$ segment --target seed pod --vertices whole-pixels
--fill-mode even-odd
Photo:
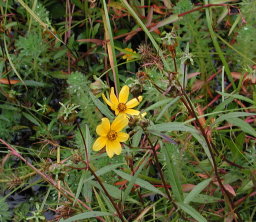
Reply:
[[[139,121],[139,125],[143,128],[145,128],[149,126],[149,120],[146,119],[142,119]]]

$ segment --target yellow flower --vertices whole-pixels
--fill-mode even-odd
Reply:
[[[108,156],[112,158],[114,154],[118,155],[120,154],[122,149],[121,146],[120,142],[124,142],[128,140],[129,136],[127,133],[121,132],[120,131],[125,127],[128,125],[128,118],[124,115],[120,115],[115,118],[111,125],[108,118],[102,118],[102,123],[96,127],[96,132],[99,136],[94,143],[92,148],[94,151],[98,151],[105,147],[106,147],[106,151]]]
[[[135,53],[137,52],[132,50],[134,49],[128,48],[123,49],[128,52],[122,56],[122,59],[127,59],[125,60],[130,61],[136,58],[137,58],[137,56],[133,54],[137,54]]]
[[[119,95],[118,99],[114,92],[114,88],[112,86],[110,94],[110,99],[108,100],[103,93],[102,96],[104,100],[110,107],[115,113],[117,115],[122,114],[139,115],[140,113],[140,111],[132,109],[133,108],[139,105],[139,104],[142,100],[142,96],[140,96],[129,101],[128,100],[129,92],[129,88],[127,85],[123,86],[119,94]]]

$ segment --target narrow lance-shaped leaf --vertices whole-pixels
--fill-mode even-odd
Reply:
[[[229,119],[241,117],[251,116],[256,115],[256,113],[252,113],[240,112],[233,112],[229,113],[222,115],[218,118],[216,120],[214,124],[216,124],[226,120],[228,121]]]
[[[206,218],[202,216],[199,212],[189,205],[182,202],[177,202],[179,203],[176,203],[182,210],[191,216],[199,222],[207,222]]]
[[[182,192],[180,179],[178,176],[177,172],[177,168],[174,166],[171,154],[172,147],[176,146],[173,144],[167,144],[163,147],[163,151],[165,159],[166,159],[167,173],[168,182],[169,182],[172,188],[172,190],[176,200],[179,201],[183,201],[183,194]]]
[[[256,137],[256,132],[254,128],[249,124],[243,120],[242,120],[239,118],[229,118],[231,119],[226,120],[230,123],[235,126],[240,127],[242,131],[251,135],[255,137]]]
[[[89,93],[89,94],[93,102],[100,111],[103,114],[110,119],[113,119],[114,117],[114,116],[109,110],[106,105],[105,105],[90,92]]]
[[[143,162],[138,169],[132,178],[126,189],[124,193],[123,202],[124,203],[132,189],[135,182],[141,171],[148,162],[149,157],[145,158]]]
[[[104,175],[104,174],[109,172],[113,170],[122,165],[123,165],[123,163],[120,163],[116,164],[108,165],[104,167],[103,167],[95,172],[96,175],[99,176]],[[83,182],[86,183],[88,181],[92,180],[94,177],[95,176],[92,176],[88,178]]]
[[[193,199],[197,197],[197,195],[201,193],[209,184],[211,182],[211,178],[210,178],[208,179],[207,179],[201,182],[194,187],[192,191],[188,194],[184,200],[185,205],[186,204],[189,204],[192,200],[193,202]]]
[[[165,197],[167,196],[161,191],[153,186],[153,185],[146,181],[139,178],[138,177],[135,181],[135,185],[136,184],[150,191],[161,195]],[[121,177],[129,181],[132,181],[133,176],[130,175],[118,170],[115,170],[113,171]]]

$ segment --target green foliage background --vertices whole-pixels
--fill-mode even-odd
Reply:
[[[255,69],[256,60],[255,41],[256,1],[251,0],[231,1],[209,1],[195,3],[189,0],[166,1],[144,0],[93,1],[71,0],[62,1],[36,0],[0,1],[1,20],[0,25],[0,158],[1,162],[0,177],[0,221],[97,221],[97,215],[103,221],[232,221],[255,221],[255,164],[256,160],[255,143],[256,134],[255,127]],[[102,93],[109,95],[110,86],[120,88],[124,85],[130,86],[130,99],[143,95],[143,100],[136,109],[148,114],[144,117],[130,117],[130,123],[126,130],[130,135],[130,139],[123,146],[122,154],[109,159],[104,151],[96,152],[91,149],[97,136],[95,129],[103,117],[114,118],[114,114],[101,98]],[[13,146],[26,161],[22,161],[7,149],[4,141]],[[121,57],[127,53],[126,48],[133,48],[132,60],[125,60]],[[30,164],[44,174],[39,177]],[[116,205],[122,214],[118,218]],[[88,170],[87,159],[93,171]],[[49,183],[49,177],[57,184]],[[92,171],[96,173],[98,177],[93,176]],[[152,31],[156,24],[158,29]]]

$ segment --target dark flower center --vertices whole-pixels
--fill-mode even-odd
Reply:
[[[119,103],[118,108],[119,111],[122,112],[126,110],[127,108],[125,104],[123,103]]]
[[[116,139],[117,137],[117,132],[116,132],[112,130],[108,133],[107,138],[112,141]]]

